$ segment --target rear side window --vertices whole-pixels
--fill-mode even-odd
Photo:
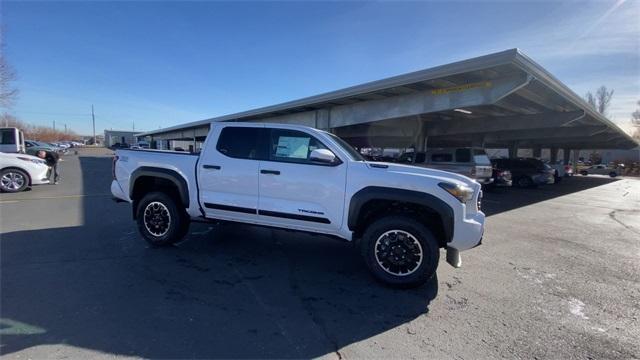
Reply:
[[[471,162],[471,153],[470,149],[456,149],[455,153],[456,155],[456,162],[468,163]]]
[[[240,127],[225,127],[221,132],[216,148],[220,153],[233,158],[261,160],[266,158],[264,151],[264,139],[267,132],[264,128]]]
[[[435,153],[431,155],[431,161],[434,162],[451,162],[453,161],[453,157],[452,154],[448,153]]]
[[[270,160],[277,161],[304,163],[313,163],[308,159],[312,151],[318,149],[327,149],[327,147],[314,137],[309,134],[300,131],[281,129],[271,129],[270,156]]]
[[[3,129],[5,130],[1,130],[1,144],[4,145],[11,145],[16,144],[15,131],[14,129]]]

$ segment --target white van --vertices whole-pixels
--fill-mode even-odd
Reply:
[[[493,183],[492,172],[492,165],[490,160],[483,148],[436,148],[434,149],[428,149],[427,152],[408,152],[401,155],[398,162],[457,173],[471,178],[483,185],[487,185]]]
[[[9,153],[25,153],[25,142],[23,133],[20,129],[13,127],[7,128],[0,128],[0,152]]]

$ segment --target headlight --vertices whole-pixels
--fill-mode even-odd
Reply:
[[[43,160],[37,159],[33,159],[25,157],[16,157],[19,159],[25,161],[31,162],[37,164],[45,165],[47,163]]]
[[[456,198],[462,203],[465,203],[473,198],[474,193],[473,189],[463,185],[454,184],[452,183],[443,182],[438,184],[442,188]]]

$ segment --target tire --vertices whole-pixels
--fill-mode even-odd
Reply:
[[[29,178],[28,174],[24,171],[19,169],[13,168],[8,168],[10,169],[5,169],[0,172],[0,190],[3,192],[12,193],[24,191],[29,185]]]
[[[609,175],[610,177],[615,178],[617,175],[617,173],[615,172],[610,172]]]
[[[387,285],[398,288],[412,288],[422,285],[435,275],[439,260],[439,244],[427,227],[410,217],[399,215],[394,215],[381,218],[371,223],[365,231],[360,242],[360,251],[369,270],[377,280]],[[411,253],[420,254],[420,258],[416,256],[408,259],[403,258]],[[389,241],[394,245],[389,249]],[[391,253],[391,248],[398,252]],[[390,250],[385,252],[385,240],[386,248]]]
[[[584,170],[580,171],[580,174],[583,176],[587,176],[588,174],[588,172]]]
[[[523,177],[518,178],[516,182],[517,186],[521,188],[528,188],[533,186],[534,185],[533,182],[530,177],[526,176],[521,176]]]
[[[170,196],[162,192],[152,192],[147,194],[140,200],[137,210],[137,222],[139,231],[143,237],[151,246],[156,247],[167,246],[180,241],[186,234],[188,230],[190,222],[188,216],[184,210],[179,208],[175,200]]]

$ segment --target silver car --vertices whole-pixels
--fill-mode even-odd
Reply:
[[[618,176],[618,172],[617,168],[608,167],[607,165],[601,164],[597,164],[599,165],[594,165],[587,168],[581,169],[580,172],[581,175],[585,176],[589,174],[608,175],[611,177],[615,177]]]
[[[488,156],[483,148],[438,148],[436,149],[430,149],[425,152],[408,152],[403,154],[399,157],[398,162],[411,164],[413,165],[447,171],[467,176],[475,180],[484,186],[493,183],[492,170],[492,165]]]

